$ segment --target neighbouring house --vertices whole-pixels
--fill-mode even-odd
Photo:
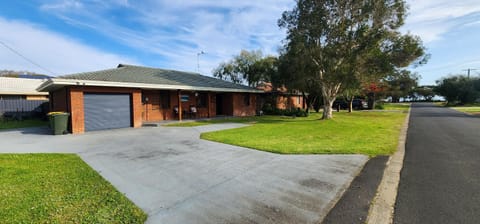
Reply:
[[[10,77],[0,77],[0,117],[5,118],[10,118],[21,119],[25,117],[37,116],[43,116],[48,108],[44,108],[43,106],[48,100],[48,92],[40,92],[36,90],[45,80],[43,79],[14,78]]]
[[[280,109],[298,109],[296,108],[306,109],[306,104],[303,95],[298,91],[288,91],[286,87],[281,87],[274,89],[271,83],[266,82],[258,85],[257,88],[258,89],[265,92],[262,96],[258,101],[261,108],[267,103],[273,103],[275,108]]]
[[[69,129],[73,134],[97,130],[128,127],[139,127],[146,122],[155,122],[165,120],[181,120],[187,118],[210,118],[220,116],[252,116],[256,114],[256,103],[257,95],[263,91],[249,87],[194,73],[137,66],[120,64],[117,68],[98,71],[81,73],[62,76],[50,79],[41,85],[38,90],[50,93],[50,111],[64,111],[70,113]]]
[[[40,79],[18,78],[4,77],[0,77],[0,100],[18,100],[22,99],[27,100],[48,100],[48,92],[42,92],[35,90],[46,80]]]

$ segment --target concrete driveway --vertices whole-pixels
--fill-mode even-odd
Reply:
[[[135,129],[124,129],[94,132],[78,135],[53,136],[45,134],[45,129],[24,129],[0,133],[0,152],[48,152],[77,153],[86,162],[148,214],[148,223],[316,223],[323,219],[335,202],[364,165],[368,158],[361,155],[280,155],[212,142],[199,139],[199,133],[209,131],[241,127],[241,124],[218,124],[191,128],[155,127]]]

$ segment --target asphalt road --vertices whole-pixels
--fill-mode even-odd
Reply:
[[[446,108],[437,107],[432,104],[413,104],[406,144],[406,153],[400,181],[395,209],[394,223],[398,224],[433,223],[460,223],[464,224],[471,223],[480,223],[480,117],[474,117]]]

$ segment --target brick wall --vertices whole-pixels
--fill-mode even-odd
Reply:
[[[173,111],[173,107],[178,104],[177,99],[176,91],[163,91],[147,90],[143,90],[142,93],[142,98],[143,100],[141,109],[142,113],[142,117],[143,121],[154,121],[171,120],[175,119]],[[162,94],[168,94],[169,100],[170,100],[170,104],[168,108],[163,108],[160,95]],[[144,100],[148,97],[148,101]]]
[[[170,108],[162,108],[160,100],[160,91],[146,90],[131,88],[93,87],[77,86],[67,87],[51,92],[51,103],[52,111],[66,111],[71,113],[70,117],[69,130],[75,134],[85,132],[84,115],[84,107],[83,96],[85,92],[90,93],[127,93],[131,94],[132,114],[132,127],[141,127],[143,121],[150,121],[173,120],[178,118],[173,112],[173,108],[179,104],[178,91],[168,91],[170,99]],[[222,110],[224,115],[243,116],[254,116],[256,113],[256,94],[247,94],[251,97],[248,106],[245,102],[245,93],[221,93],[223,98]],[[216,117],[216,97],[217,93],[211,92],[199,92],[199,95],[203,93],[207,94],[207,107],[197,107],[197,97],[194,91],[180,91],[180,95],[188,95],[188,102],[181,102],[182,110],[189,111],[191,105],[195,105],[197,108],[196,118]],[[145,97],[148,97],[149,101],[144,101]],[[187,114],[182,117],[186,118]]]
[[[67,104],[67,98],[66,89],[64,88],[48,93],[50,94],[50,111],[60,111],[64,112],[68,111]]]
[[[72,133],[83,133],[84,131],[84,108],[83,89],[77,88],[68,88],[67,86],[67,91],[68,101],[70,102],[69,106],[70,116],[70,128]]]
[[[248,93],[234,93],[232,94],[233,104],[233,116],[255,116],[256,114],[256,99],[257,95],[256,94]]]
[[[210,113],[210,117],[215,117],[216,115],[216,94],[214,93],[209,93],[208,100],[209,101],[208,104],[209,105],[208,108]]]
[[[293,109],[300,108],[305,109],[304,107],[303,100],[303,96],[277,96],[277,108],[280,109]]]
[[[133,107],[132,111],[133,123],[133,127],[137,128],[142,126],[142,101],[141,97],[142,97],[140,89],[131,89],[131,93],[132,107]]]
[[[178,119],[178,115],[174,114],[174,107],[179,105],[178,92],[176,91],[168,91],[170,98],[170,108],[162,108],[162,103],[160,97],[160,91],[148,90],[144,90],[142,93],[144,101],[142,105],[142,115],[143,121],[153,122],[165,120],[174,120]],[[199,96],[195,96],[195,92],[191,91],[180,91],[180,95],[187,95],[189,100],[185,102],[181,102],[181,107],[184,112],[188,112],[191,105],[195,106],[197,110],[195,117],[188,117],[192,114],[183,113],[182,118],[207,118],[215,116],[215,93],[207,92],[198,92]],[[206,106],[201,106],[197,104],[197,100],[202,94],[206,94]],[[148,101],[145,101],[145,97],[148,97]]]
[[[85,129],[84,122],[84,108],[83,95],[85,92],[90,93],[126,93],[131,94],[132,112],[132,127],[141,127],[142,123],[142,107],[141,90],[132,88],[122,88],[98,87],[70,86],[72,87],[66,87],[50,93],[52,97],[51,104],[54,111],[65,111],[70,112],[70,122],[69,129],[73,134],[84,133]]]

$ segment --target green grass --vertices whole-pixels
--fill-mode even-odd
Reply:
[[[480,112],[480,106],[458,106],[456,107],[449,107],[451,108],[461,112],[463,112],[471,114],[479,114]]]
[[[201,138],[214,141],[282,154],[365,154],[371,156],[392,154],[396,150],[399,135],[406,113],[396,112],[355,112],[351,113],[342,112],[334,114],[334,119],[330,120],[319,120],[320,114],[313,114],[307,118],[285,118],[266,116],[257,119],[257,123],[247,127],[207,133],[202,133]]]
[[[173,124],[177,126],[193,126],[227,122],[238,122],[251,124],[250,126],[241,128],[205,133],[200,138],[208,140],[282,154],[365,154],[371,156],[392,154],[396,149],[401,127],[404,122],[406,111],[394,112],[357,112],[349,113],[343,112],[334,112],[334,120],[319,120],[321,113],[312,113],[308,118],[295,118],[276,116],[266,116],[242,118],[236,118]],[[406,108],[402,104],[401,108]]]
[[[408,111],[408,110],[410,107],[410,103],[385,103],[384,105],[383,103],[384,110],[395,110]]]
[[[146,219],[146,214],[136,206],[92,169],[77,156],[70,154],[0,154],[0,223],[143,223]]]
[[[49,122],[38,119],[26,119],[21,121],[13,120],[0,120],[0,130],[7,129],[12,129],[21,128],[30,127],[47,126]]]
[[[239,117],[221,118],[209,119],[205,120],[191,121],[177,122],[163,125],[163,126],[170,127],[192,127],[205,125],[223,123],[255,123],[262,120],[262,121],[269,118],[274,118],[277,116],[264,116],[260,117],[254,116],[256,117]]]

